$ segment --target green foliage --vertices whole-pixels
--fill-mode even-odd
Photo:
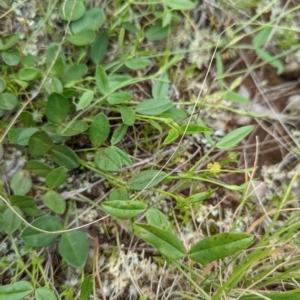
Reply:
[[[85,264],[88,257],[89,249],[88,239],[86,234],[80,230],[76,230],[69,232],[63,233],[59,243],[59,252],[62,257],[66,260],[68,264],[75,268],[83,268]]]
[[[92,291],[93,287],[93,276],[91,275],[89,275],[85,277],[82,283],[80,291],[80,300],[87,300],[89,297]]]
[[[216,145],[219,149],[226,149],[228,150],[234,147],[235,146],[249,134],[250,134],[254,127],[255,126],[249,125],[247,126],[241,127],[232,131],[222,138],[219,141]]]
[[[156,226],[162,229],[168,230],[172,232],[169,222],[165,215],[160,211],[156,209],[149,209],[147,212],[146,216],[147,222],[151,225]]]
[[[66,203],[63,197],[58,193],[54,191],[50,190],[43,196],[43,201],[46,207],[47,207],[52,211],[58,214],[63,214],[66,208]]]
[[[95,39],[91,49],[91,57],[92,61],[96,64],[100,64],[101,62],[104,58],[106,54],[108,47],[108,39],[109,37],[107,31],[104,31],[98,35]]]
[[[109,214],[115,217],[120,218],[128,219],[136,216],[140,214],[145,211],[146,207],[146,206],[143,202],[137,201],[112,200],[110,201],[106,201],[102,203],[102,207],[104,211],[105,211]]]
[[[42,300],[46,299],[51,300],[55,300],[57,299],[56,296],[53,291],[48,288],[44,287],[39,287],[41,288],[36,289],[35,294],[35,299],[38,300]]]
[[[158,115],[164,112],[165,112],[172,107],[172,103],[170,100],[166,99],[149,99],[143,101],[136,106],[136,111],[141,114],[148,115]]]
[[[11,110],[15,108],[18,102],[16,96],[10,93],[3,93],[1,94],[0,95],[0,108],[4,110]]]
[[[11,181],[11,187],[14,193],[15,194],[22,195],[26,195],[30,190],[32,186],[32,182],[30,174],[27,170],[20,170],[14,174]]]
[[[94,119],[90,127],[88,132],[90,141],[96,147],[98,147],[107,140],[108,137],[110,132],[110,126],[108,118],[102,113],[99,113]]]
[[[254,46],[257,56],[262,59],[265,63],[269,63],[270,64],[277,69],[277,73],[278,75],[282,74],[284,70],[284,66],[282,62],[267,51],[261,48],[263,47],[268,40],[273,28],[272,26],[266,26],[257,33],[254,37],[252,41],[252,45]]]
[[[47,103],[46,110],[46,115],[49,121],[55,123],[62,123],[66,118],[67,117],[70,110],[70,105],[67,99],[62,95],[57,93],[53,93],[53,94],[49,96]]]
[[[236,253],[240,250],[247,249],[253,241],[253,236],[243,233],[221,233],[204,239],[194,245],[188,252],[188,256],[195,261],[205,264],[212,262],[216,260]]]
[[[0,299],[23,299],[30,296],[39,299],[56,299],[56,294],[45,278],[49,274],[41,271],[44,265],[44,253],[37,267],[30,255],[38,249],[52,245],[67,265],[82,269],[79,299],[88,299],[96,289],[94,276],[86,274],[85,266],[90,252],[87,232],[76,228],[86,223],[77,217],[77,210],[88,207],[101,210],[101,215],[110,216],[104,226],[99,221],[97,228],[102,235],[113,236],[110,228],[124,228],[118,237],[123,239],[124,232],[149,244],[184,275],[199,293],[196,298],[210,299],[209,290],[214,298],[231,296],[232,290],[239,295],[242,289],[246,291],[240,299],[259,299],[247,288],[254,286],[265,297],[279,300],[278,294],[265,292],[265,287],[286,279],[290,273],[270,279],[267,271],[263,271],[263,280],[256,278],[257,286],[245,270],[251,267],[254,274],[262,272],[258,268],[267,257],[251,249],[244,258],[238,254],[253,245],[254,236],[239,231],[244,220],[238,219],[244,211],[251,212],[256,209],[244,199],[249,188],[222,182],[225,173],[245,173],[250,174],[249,170],[239,170],[232,167],[239,155],[229,157],[254,129],[253,125],[238,127],[216,140],[214,123],[205,114],[218,114],[223,105],[218,103],[226,99],[232,106],[226,107],[230,114],[249,116],[248,112],[236,109],[252,103],[239,91],[245,76],[239,72],[231,74],[226,54],[250,48],[259,60],[249,67],[249,72],[266,64],[273,66],[280,75],[284,72],[283,53],[274,54],[271,49],[286,49],[287,44],[293,44],[297,50],[298,37],[292,30],[284,45],[267,45],[276,35],[277,29],[287,30],[285,13],[263,24],[260,19],[264,12],[258,12],[244,24],[237,18],[236,25],[220,36],[220,45],[205,35],[196,50],[186,47],[197,35],[190,28],[195,28],[199,1],[182,0],[154,2],[110,1],[98,8],[92,0],[67,0],[55,5],[56,12],[38,1],[37,17],[44,13],[44,18],[38,27],[28,25],[26,20],[18,16],[16,8],[11,8],[20,23],[30,34],[18,27],[9,25],[23,34],[3,34],[0,39],[1,76],[0,81],[0,156],[1,161],[0,196],[0,232],[13,241],[19,236],[26,247],[29,259],[19,259],[18,247],[14,246],[17,257],[11,284],[0,286]],[[208,223],[215,218],[211,211],[205,216],[207,237],[199,239],[199,231],[203,232],[202,224],[198,224],[199,215],[207,200],[215,194],[220,197],[218,186],[232,192],[240,202],[230,228],[223,234]],[[216,47],[216,62],[217,84],[211,83],[205,95],[195,99],[195,92],[206,68],[199,71],[189,55],[195,53],[200,57],[207,56]],[[214,16],[207,16],[211,36],[222,26],[218,23],[218,10],[231,11],[235,6],[226,0],[214,7]],[[199,264],[208,264],[218,260],[220,264],[208,274],[197,269]],[[284,240],[279,234],[272,239],[261,234],[272,246],[277,243],[287,244],[291,236]],[[63,287],[60,296],[73,300],[76,291]],[[31,54],[30,43],[44,39],[37,54]],[[224,216],[223,200],[218,205],[220,221]],[[115,258],[114,250],[106,249],[100,253]],[[81,174],[92,173],[89,187]],[[209,144],[210,150],[205,149],[197,144],[205,139]],[[217,283],[219,274],[228,273],[225,281]],[[284,292],[282,298],[294,297],[298,293]],[[195,227],[198,235],[185,239],[191,232]],[[252,43],[246,44],[243,39],[251,35]],[[98,182],[102,194],[93,190]],[[225,258],[231,256],[230,271]],[[27,276],[28,281],[13,282]],[[267,244],[257,241],[262,250]],[[15,153],[9,154],[10,147],[16,148]],[[209,97],[217,99],[209,105]],[[219,86],[219,92],[209,94]],[[100,205],[95,199],[102,196]],[[209,51],[203,56],[202,49]],[[176,141],[176,150],[171,144]],[[286,228],[297,225],[286,224]],[[198,273],[205,273],[203,279]],[[64,269],[63,263],[58,269]]]
[[[165,172],[154,170],[151,170],[147,171],[142,171],[130,178],[127,185],[129,189],[136,190],[140,191],[146,188],[148,189],[155,186],[160,183],[163,179],[165,179],[167,175]]]
[[[33,291],[33,287],[31,283],[27,281],[21,281],[10,284],[1,286],[0,289],[0,299],[15,300],[23,299]]]
[[[185,255],[185,249],[182,243],[176,236],[176,235],[169,231],[153,225],[143,224],[137,223],[133,225],[134,233],[152,245],[158,250],[166,257],[172,260],[177,260],[181,258]]]
[[[28,226],[23,230],[21,234],[21,238],[25,244],[34,247],[44,247],[52,243],[59,235],[58,233],[51,233],[51,231],[57,231],[63,228],[62,224],[58,218],[53,216],[43,216],[36,219],[31,224],[34,228]],[[38,229],[41,229],[46,232],[39,231]]]
[[[3,220],[2,220],[1,224],[2,223],[4,231],[8,234],[12,234],[14,232],[21,226],[22,222],[22,221],[16,213],[9,207],[7,208],[6,208],[2,215]],[[22,216],[22,214],[21,210],[17,207],[13,207],[16,212],[20,215]]]
[[[121,158],[118,153],[114,148],[110,147],[111,148],[107,148],[101,149],[96,153],[95,158],[95,165],[100,169],[107,171],[116,172],[121,171],[122,163]]]
[[[71,21],[69,20],[73,21],[77,20],[83,17],[85,13],[85,7],[83,2],[78,0],[68,0],[66,1],[60,5],[59,10],[59,15],[62,20]]]

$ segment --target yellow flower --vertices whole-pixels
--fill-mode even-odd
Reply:
[[[221,171],[221,165],[217,162],[214,162],[207,164],[207,168],[210,172],[211,173],[215,175],[220,173]]]

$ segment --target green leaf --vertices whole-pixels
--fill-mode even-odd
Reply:
[[[6,285],[0,286],[0,300],[18,300],[23,299],[27,296],[33,292],[33,287],[31,283],[27,281],[21,281],[13,283]]]
[[[234,254],[241,250],[248,248],[253,241],[253,236],[245,233],[220,233],[222,234],[217,234],[204,239],[197,243],[192,247],[188,253],[189,258],[193,260],[202,264],[206,264],[214,261]]]
[[[40,72],[40,70],[36,68],[28,67],[29,68],[25,68],[21,69],[18,73],[18,76],[20,80],[29,81],[34,80]]]
[[[35,199],[32,197],[20,195],[14,195],[10,197],[10,201],[13,206],[22,207],[31,207],[35,206]]]
[[[22,123],[24,127],[35,127],[36,125],[35,120],[34,122],[33,116],[30,112],[26,111],[24,111],[20,114],[19,118]]]
[[[15,194],[22,195],[26,195],[30,190],[32,186],[32,182],[31,177],[29,171],[25,170],[18,170],[12,177],[11,183],[11,187],[14,193]]]
[[[212,129],[211,129],[207,127],[202,126],[193,124],[189,124],[186,130],[186,125],[181,125],[180,128],[180,133],[191,134],[195,134],[203,132],[212,132]]]
[[[0,94],[0,109],[7,110],[11,110],[15,108],[18,102],[18,100],[16,96],[10,93],[4,93]]]
[[[64,53],[62,49],[60,49],[60,45],[57,43],[52,43],[48,45],[48,48],[46,54],[46,64],[47,68],[51,68],[50,67],[53,63],[54,62],[54,67],[58,59],[60,61],[60,65],[61,63],[63,68],[64,68],[65,61],[65,57]],[[55,63],[54,61],[55,60]]]
[[[82,1],[76,0],[67,0],[62,3],[59,8],[59,15],[62,20],[69,21],[74,21],[79,19],[83,17],[85,13],[86,10],[84,5]]]
[[[72,65],[67,67],[62,76],[62,81],[65,86],[74,84],[82,79],[87,72],[88,72],[88,68],[86,65],[82,64],[77,64],[79,65]]]
[[[5,80],[1,77],[0,78],[0,93],[1,93],[5,90],[6,86],[6,84]]]
[[[162,27],[164,27],[170,25],[172,20],[173,15],[170,11],[165,8],[164,10],[165,10],[162,21]]]
[[[173,106],[165,112],[161,114],[162,119],[163,118],[167,118],[171,119],[175,122],[177,123],[182,122],[183,119],[187,118],[187,116],[185,112],[184,111]]]
[[[127,131],[128,127],[127,125],[123,124],[114,131],[110,141],[112,145],[115,145],[119,143],[124,137]]]
[[[76,46],[84,46],[89,45],[93,43],[96,37],[96,35],[94,31],[90,30],[84,30],[86,31],[82,31],[76,34],[67,36],[66,40],[70,43]]]
[[[150,60],[146,58],[134,58],[130,60],[127,60],[125,63],[125,64],[128,68],[132,70],[136,70],[143,69],[151,65],[151,60]]]
[[[152,245],[164,256],[172,260],[176,260],[180,259],[184,256],[186,251],[182,243],[173,233],[168,230],[162,229],[156,226],[145,224],[138,223],[133,225],[134,233],[141,238],[147,242]]]
[[[42,131],[38,131],[31,135],[28,142],[29,149],[31,154],[35,156],[43,155],[47,154],[50,150],[52,146],[52,141],[48,134],[46,132]]]
[[[129,32],[132,34],[137,35],[140,33],[140,30],[133,24],[129,22],[124,22],[120,25],[124,28]]]
[[[21,64],[25,67],[33,67],[36,63],[37,57],[31,54],[27,54],[27,55],[22,57],[21,60]]]
[[[2,52],[2,58],[6,65],[7,64],[9,66],[15,66],[19,64],[20,60],[20,58],[19,51],[15,49],[11,49]]]
[[[237,88],[240,87],[241,83],[242,85],[243,78],[242,76],[238,76],[238,77],[234,79],[234,81],[230,84],[229,91],[232,91]]]
[[[73,33],[76,34],[83,31],[88,30],[96,31],[101,27],[105,20],[105,14],[103,10],[99,8],[93,8],[89,10],[88,10],[83,17],[75,21],[71,21],[70,28]]]
[[[55,123],[62,123],[66,118],[69,113],[70,109],[70,105],[68,100],[61,94],[56,93],[52,93],[48,98],[47,104],[46,107],[46,115],[49,121]]]
[[[49,172],[53,170],[52,169],[48,164],[41,162],[37,160],[31,160],[27,162],[27,169],[34,174],[38,176],[45,177],[46,177]]]
[[[204,192],[198,193],[195,194],[185,199],[185,201],[189,204],[201,203],[202,202],[211,196],[216,190],[217,189],[209,189],[209,190]]]
[[[22,128],[18,134],[17,134],[15,142],[20,145],[25,146],[27,146],[29,143],[29,139],[34,133],[38,131],[38,129],[34,127],[31,127],[27,128],[22,130]]]
[[[62,136],[72,136],[77,135],[86,131],[88,127],[87,123],[85,121],[81,120],[77,121],[71,121],[58,127],[56,131],[56,133]]]
[[[22,210],[25,214],[31,217],[32,217],[36,218],[41,216],[42,214],[40,210],[35,206],[31,206],[29,207],[23,207]]]
[[[231,91],[229,91],[224,94],[224,98],[229,101],[236,103],[245,104],[249,104],[250,102],[250,100],[242,95],[238,93]]]
[[[63,79],[65,78],[64,73],[66,70],[65,62],[64,58],[60,57],[57,57],[55,62],[51,68],[50,73],[51,76],[63,77]]]
[[[17,140],[21,132],[23,131],[22,128],[14,128],[14,127],[8,132],[8,136],[10,143],[17,143]],[[37,132],[37,127],[36,130]]]
[[[101,66],[97,66],[95,76],[96,80],[96,84],[98,89],[101,94],[105,95],[109,93],[109,84],[108,77],[105,71]]]
[[[90,104],[93,100],[94,96],[94,92],[91,90],[84,92],[80,98],[78,102],[76,107],[77,111],[84,109],[90,105]]]
[[[80,288],[80,295],[79,300],[88,300],[92,292],[94,279],[94,277],[91,273],[91,275],[86,276],[83,281]]]
[[[174,141],[178,138],[180,134],[179,133],[176,129],[171,128],[169,131],[169,132],[163,143],[163,145],[166,145]]]
[[[118,200],[128,200],[129,198],[129,194],[127,189],[123,188],[117,188],[113,190],[109,193],[109,201]]]
[[[223,150],[226,150],[230,149],[234,147],[248,135],[251,133],[254,127],[253,125],[247,125],[234,130],[229,133],[222,138],[217,142],[216,147]]]
[[[121,171],[122,164],[121,163],[121,159],[118,153],[114,148],[110,147],[102,149],[101,149],[96,153],[95,158],[95,164],[98,168],[106,171],[117,172]]]
[[[134,82],[134,79],[132,77],[125,75],[112,75],[109,79],[109,86],[111,90],[115,90],[119,88],[121,88],[125,86],[128,86],[129,84]]]
[[[132,94],[127,92],[117,92],[110,94],[107,98],[107,102],[111,104],[121,104],[126,103],[132,98]]]
[[[268,39],[273,29],[274,28],[270,26],[266,26],[257,33],[256,34],[253,39],[252,42],[253,47],[258,48],[264,46]]]
[[[121,108],[120,106],[120,111],[122,120],[125,125],[132,126],[135,122],[135,111],[130,107],[126,106],[122,106]]]
[[[147,185],[147,189],[151,188],[155,186],[160,183],[160,182],[166,178],[167,174],[164,172],[156,170],[148,170],[146,171],[142,171],[133,176],[128,182],[127,187],[132,190],[143,190]]]
[[[57,300],[57,298],[53,291],[52,291],[48,288],[44,287],[40,287],[36,289],[35,294],[35,300]]]
[[[23,221],[20,219],[10,207],[9,207],[7,208],[6,208],[2,215],[4,219],[3,224],[3,228],[7,234],[11,234],[17,230],[21,225]],[[22,212],[19,207],[13,206],[14,209],[22,216],[23,216]]]
[[[76,90],[74,89],[64,89],[63,93],[61,94],[68,99],[72,99],[72,103],[75,97],[76,99],[78,96],[78,94]],[[74,67],[76,67],[80,66],[84,67],[82,66],[87,67],[84,65],[78,65]]]
[[[110,132],[110,126],[108,118],[102,113],[99,113],[94,119],[90,127],[88,132],[89,138],[94,147],[98,147],[107,140],[108,137]]]
[[[1,50],[6,50],[12,47],[20,40],[21,36],[21,34],[10,34],[12,35],[7,35],[3,37],[4,43],[3,47],[1,48],[0,49]]]
[[[147,121],[150,125],[151,123],[151,126],[158,130],[161,134],[162,132],[162,126],[161,128],[160,124],[153,120],[149,119]]]
[[[58,78],[54,77],[51,77],[53,78],[47,80],[44,85],[44,87],[48,94],[57,93],[62,93],[63,91],[63,87],[62,83]]]
[[[155,82],[152,88],[152,95],[154,99],[166,99],[169,89],[169,84],[168,77],[166,73],[164,73],[160,75],[160,76]]]
[[[279,75],[283,73],[284,69],[284,64],[280,61],[282,60],[277,59],[272,55],[266,51],[262,49],[255,49],[255,51],[258,57],[262,59],[265,63],[269,63],[272,66],[277,69],[277,75]]]
[[[73,150],[68,147],[64,145],[55,145],[51,150],[52,157],[55,163],[59,165],[60,166],[64,166],[68,168],[69,169],[73,169],[78,167],[78,158],[76,154]]]
[[[132,161],[126,152],[125,152],[119,148],[114,146],[111,147],[116,150],[118,153],[121,159],[121,162],[126,165],[129,166],[133,165],[132,164]]]
[[[63,259],[65,259],[67,263],[71,266],[75,268],[83,268],[87,260],[89,252],[89,246],[88,239],[86,233],[81,230],[76,230],[64,233],[63,233],[59,243],[59,252]]]
[[[23,230],[20,236],[23,242],[27,245],[33,247],[44,247],[50,244],[58,237],[59,233],[45,233],[37,230],[28,226]],[[31,223],[31,225],[40,229],[47,231],[58,231],[63,229],[63,226],[61,222],[57,217],[48,215],[44,216],[38,218]]]
[[[118,40],[117,44],[119,51],[120,55],[122,58],[122,62],[126,61],[128,59],[123,59],[124,53],[124,49],[125,41],[124,43],[125,33],[125,29],[123,28],[121,28],[118,35]],[[123,65],[122,66],[123,68]]]
[[[163,27],[162,24],[162,22],[157,22],[156,24],[151,26],[148,28],[147,29],[145,33],[146,38],[150,41],[158,41],[164,39],[166,36],[167,38],[168,32],[170,27],[168,26]]]
[[[172,103],[170,100],[166,99],[149,99],[143,101],[136,106],[136,111],[141,114],[153,116],[158,115],[166,111],[172,107]]]
[[[108,46],[109,37],[107,31],[103,31],[97,36],[92,46],[91,51],[91,58],[95,65],[102,63],[101,62],[104,58],[107,52]]]
[[[65,212],[66,206],[66,202],[64,198],[58,193],[54,191],[50,190],[43,196],[43,201],[45,205],[46,206],[52,211],[58,214],[62,214]]]
[[[65,71],[65,56],[63,52],[58,50],[60,49],[58,44],[54,43],[50,44],[47,50],[46,57],[46,63],[48,70],[51,66],[50,72],[50,76],[62,76]]]
[[[190,10],[196,7],[196,3],[193,2],[188,0],[173,0],[171,1],[167,0],[163,0],[163,4],[172,9],[177,10]]]
[[[242,300],[261,300],[265,299],[278,300],[285,300],[300,299],[300,293],[298,289],[296,290],[298,291],[292,291],[270,293],[270,292],[267,293],[256,290],[255,293],[258,294],[262,295],[264,298],[260,297],[262,296],[247,294],[242,296],[237,299]]]
[[[122,219],[129,219],[138,215],[146,210],[146,206],[143,202],[139,201],[135,201],[127,200],[129,201],[119,200],[114,200],[110,201],[106,201],[101,204],[101,208],[102,207],[104,211],[113,216]]]
[[[55,189],[62,185],[66,180],[67,178],[67,169],[64,167],[60,167],[58,168],[57,168],[48,173],[48,174],[46,177],[46,186],[51,189]]]
[[[152,208],[148,210],[146,214],[146,219],[149,224],[160,228],[166,230],[168,230],[172,232],[169,222],[164,214],[160,211]]]

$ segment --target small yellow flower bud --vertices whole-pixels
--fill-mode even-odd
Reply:
[[[207,168],[210,172],[211,173],[215,175],[220,173],[221,171],[221,165],[217,162],[214,162],[207,164]]]

